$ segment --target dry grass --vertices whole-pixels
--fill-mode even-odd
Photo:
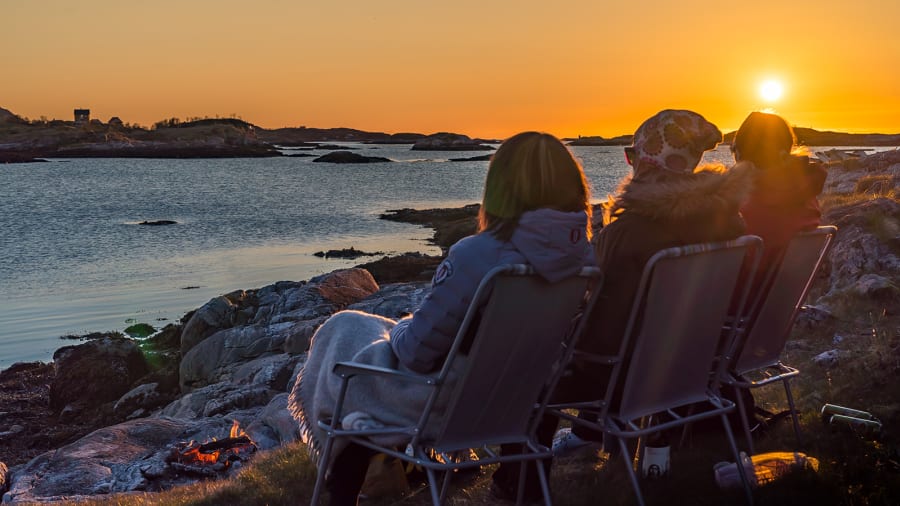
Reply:
[[[156,493],[139,493],[114,495],[104,499],[66,503],[62,504],[101,506],[138,506],[155,505],[178,506],[224,505],[247,506],[265,505],[276,506],[294,506],[306,503],[311,495],[316,475],[315,467],[310,463],[304,446],[298,443],[260,455],[231,479],[216,481],[205,481]]]

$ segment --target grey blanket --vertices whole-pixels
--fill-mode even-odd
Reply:
[[[320,462],[322,449],[326,438],[325,431],[318,426],[317,420],[329,419],[333,416],[341,381],[332,371],[335,363],[349,361],[410,372],[399,363],[390,346],[389,333],[396,321],[359,311],[342,311],[329,318],[317,331],[313,337],[308,358],[297,378],[290,394],[288,408],[300,425],[302,437],[309,446],[311,459],[319,466],[331,464]],[[393,379],[373,376],[357,376],[352,379],[344,402],[342,425],[345,429],[374,428],[388,426],[406,426],[415,425],[433,388]],[[393,435],[372,440],[385,445],[404,445],[409,439]],[[435,406],[433,414],[440,416],[445,404],[440,398]],[[344,448],[338,439],[330,460]]]

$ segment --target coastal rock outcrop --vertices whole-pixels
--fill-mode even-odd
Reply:
[[[151,226],[161,226],[172,225],[177,224],[177,221],[171,220],[154,220],[150,221],[144,220],[146,221],[139,222],[138,225]]]
[[[477,228],[477,218],[480,208],[480,204],[471,204],[460,208],[444,208],[423,210],[409,209],[410,208],[390,210],[380,215],[381,219],[419,224],[431,227],[436,229],[432,242],[441,247],[444,252],[452,245],[460,239],[475,232]]]
[[[257,304],[255,296],[252,292],[237,290],[210,300],[200,308],[194,312],[185,325],[181,335],[181,354],[185,355],[190,349],[203,340],[221,330],[245,323],[250,320],[254,313]]]
[[[442,132],[430,135],[422,139],[417,140],[410,149],[412,150],[445,151],[468,151],[493,150],[496,148],[484,144],[465,135]]]
[[[287,394],[307,354],[286,351],[292,334],[303,333],[307,350],[309,336],[328,315],[347,307],[397,318],[414,311],[429,292],[430,283],[398,284],[379,287],[370,274],[362,269],[346,269],[317,277],[305,282],[282,282],[264,287],[253,293],[240,291],[214,299],[207,304],[212,323],[204,323],[206,330],[218,329],[191,347],[181,362],[180,370],[186,393],[144,418],[134,419],[101,429],[53,451],[47,452],[14,469],[11,478],[12,487],[4,500],[11,504],[72,500],[93,495],[121,492],[158,490],[199,479],[195,476],[173,473],[167,461],[175,445],[184,441],[223,437],[236,419],[259,449],[268,449],[298,440],[299,429],[287,409]],[[154,385],[147,384],[125,393],[116,405],[120,416],[145,410],[154,402]],[[254,307],[258,312],[236,321],[233,316],[240,306],[233,301],[257,301],[243,309]],[[300,315],[315,317],[298,321]]]
[[[414,252],[395,256],[390,256],[374,261],[359,265],[359,267],[365,269],[370,272],[376,281],[380,284],[397,283],[407,281],[429,281],[433,276],[435,270],[444,257],[437,255],[430,255]]]
[[[68,409],[78,412],[85,410],[94,410],[104,404],[114,402],[130,389],[131,385],[149,372],[149,367],[140,348],[135,341],[123,338],[109,337],[90,341],[81,345],[63,347],[56,351],[53,357],[57,372],[50,386],[50,407],[56,414]]]
[[[182,391],[186,393],[196,388],[230,379],[237,369],[247,363],[266,356],[283,353],[288,349],[299,352],[306,351],[311,334],[327,316],[377,292],[379,287],[370,273],[362,268],[339,270],[313,278],[306,282],[281,282],[250,292],[238,291],[212,300],[195,313],[185,326],[182,336],[182,358],[180,368],[180,383]]]
[[[328,259],[330,258],[353,259],[365,256],[374,256],[383,255],[383,252],[367,252],[358,250],[351,246],[350,248],[338,249],[333,249],[325,251],[321,251],[314,253],[314,256]]]
[[[900,188],[900,150],[889,150],[829,165],[826,188],[829,193],[841,196],[841,204],[832,206],[823,217],[823,222],[838,225],[839,231],[823,270],[829,277],[829,288],[822,302],[826,303],[849,291],[889,302],[898,298],[900,283],[900,204],[895,196]]]
[[[887,197],[863,200],[834,208],[825,215],[826,221],[839,226],[839,232],[829,258],[832,293],[853,287],[864,274],[880,274],[896,277],[900,271],[900,203]]]
[[[480,161],[488,161],[492,158],[493,154],[488,154],[486,155],[481,155],[472,157],[454,158],[450,158],[449,161],[454,162]]]
[[[343,151],[335,151],[314,159],[313,162],[336,163],[352,164],[353,163],[372,163],[391,162],[391,160],[387,158],[381,157],[360,155],[360,154],[341,150]]]

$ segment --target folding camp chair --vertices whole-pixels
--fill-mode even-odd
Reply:
[[[739,411],[750,454],[754,452],[752,437],[746,414],[746,407],[738,389],[754,389],[780,381],[783,385],[798,446],[802,445],[799,422],[789,382],[800,371],[782,363],[780,358],[796,317],[838,229],[833,226],[822,226],[814,230],[796,235],[788,244],[781,259],[769,273],[764,273],[764,280],[750,308],[749,315],[741,320],[732,345],[725,359],[728,365],[721,382],[734,388]],[[764,412],[769,418],[777,415]]]
[[[612,367],[609,384],[598,386],[598,394],[603,396],[601,400],[550,405],[552,412],[577,424],[604,432],[617,440],[639,504],[645,504],[625,441],[676,427],[683,427],[697,420],[718,416],[721,420],[736,463],[741,460],[726,415],[735,409],[734,403],[719,396],[715,368],[723,366],[716,358],[719,351],[721,331],[746,257],[753,259],[761,249],[761,239],[755,236],[744,236],[732,241],[671,248],[657,252],[645,265],[625,332],[616,355],[584,357],[602,367]],[[564,410],[573,408],[597,415],[596,421],[574,416]],[[753,498],[742,466],[737,466],[750,503]],[[590,339],[592,329],[586,326],[578,339]],[[737,294],[743,300],[746,289]]]
[[[546,282],[525,265],[508,265],[492,269],[481,282],[440,372],[432,375],[420,375],[347,362],[336,364],[333,371],[343,379],[333,419],[317,421],[328,434],[311,503],[316,505],[323,484],[326,468],[335,440],[341,438],[422,467],[426,471],[433,503],[438,506],[445,499],[454,470],[502,462],[521,462],[523,469],[529,460],[537,466],[546,505],[550,505],[549,487],[541,460],[551,456],[550,450],[535,441],[533,434],[549,393],[546,385],[559,369],[590,287],[599,282],[600,269],[586,267],[578,274],[554,283]],[[368,430],[345,430],[340,425],[345,393],[358,375],[374,375],[430,386],[433,390],[416,425]],[[409,437],[406,452],[374,443],[369,437],[386,435]],[[501,444],[523,445],[523,453],[514,455],[500,455],[495,447]],[[468,455],[475,449],[480,449],[479,459],[461,461],[452,457],[458,452]],[[434,408],[439,397],[447,400],[446,407],[438,414]],[[462,343],[469,338],[473,339],[467,356],[460,351]],[[445,471],[443,485],[439,493],[436,471]],[[520,498],[524,487],[524,474],[518,486]]]

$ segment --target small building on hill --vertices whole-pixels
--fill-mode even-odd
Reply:
[[[76,125],[82,125],[90,123],[90,109],[74,109],[74,121]]]

